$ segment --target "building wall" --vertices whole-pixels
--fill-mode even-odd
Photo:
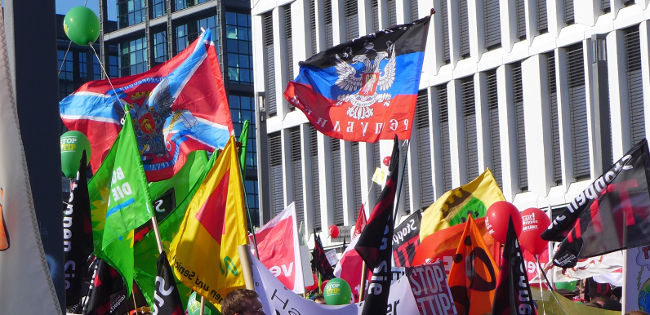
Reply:
[[[594,0],[433,0],[437,12],[433,15],[422,73],[414,128],[407,160],[404,189],[400,207],[402,213],[425,209],[447,190],[466,183],[489,166],[507,198],[521,210],[531,207],[559,207],[567,203],[637,142],[650,133],[650,50],[648,1]],[[298,72],[299,62],[324,49],[349,40],[350,34],[366,34],[395,23],[406,23],[429,14],[431,2],[402,0],[282,0],[255,2],[252,9],[256,110],[261,125],[258,138],[270,147],[258,150],[258,160],[269,159],[271,166],[259,170],[261,212],[264,221],[296,199],[308,231],[333,224],[353,225],[359,205],[359,194],[369,210],[373,208],[380,187],[371,181],[374,170],[391,151],[391,143],[349,143],[316,133],[302,112],[293,110],[282,94],[287,84]],[[293,154],[299,140],[301,156]],[[301,181],[296,175],[295,168],[300,168]]]

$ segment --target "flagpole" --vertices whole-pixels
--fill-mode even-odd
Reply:
[[[397,193],[395,201],[396,200],[397,201],[394,205],[393,217],[394,219],[394,225],[399,224],[398,220],[396,219],[399,207],[400,197],[403,184],[404,174],[406,168],[408,153],[408,149],[410,145],[410,140],[404,140],[406,145],[406,149],[404,153],[404,163],[402,166],[402,171],[399,177],[399,179],[396,192]]]
[[[201,297],[200,306],[200,310],[199,314],[202,315],[206,314],[205,313],[205,299],[202,295]]]
[[[359,298],[359,302],[364,301],[365,299],[365,290],[366,274],[367,274],[366,270],[367,268],[365,260],[363,260],[362,265],[362,270],[360,287]]]
[[[244,195],[244,200],[245,208],[250,227],[250,231],[248,231],[252,234],[253,240],[253,242],[255,246],[255,253],[257,258],[259,259],[259,254],[256,237],[253,225],[252,219],[250,213],[250,209],[249,205],[246,191],[245,180],[243,176],[243,171],[241,163],[240,165],[240,173],[241,183]],[[240,163],[239,161],[238,159],[238,163]]]
[[[158,227],[158,223],[156,218],[154,214],[151,219],[154,231],[156,238],[159,254],[163,252],[163,248],[159,231]]]
[[[243,275],[245,282],[246,288],[249,290],[255,290],[254,282],[253,278],[252,269],[252,265],[250,257],[250,246],[246,244],[238,245],[238,254],[239,254],[242,267]]]

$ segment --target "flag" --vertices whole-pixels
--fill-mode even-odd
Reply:
[[[188,206],[203,180],[216,161],[218,154],[213,154],[207,164],[203,159],[208,157],[196,150],[192,160],[192,154],[188,155],[188,161],[178,173],[169,180],[169,187],[174,188],[174,194],[178,202],[175,208],[162,218],[159,218],[158,225],[163,249],[168,253],[172,240],[176,235],[183,220]],[[150,226],[146,225],[137,230],[134,242],[134,252],[135,264],[134,279],[140,287],[149,306],[154,303],[155,280],[157,275],[157,262],[159,255],[159,250],[157,246],[156,235]],[[193,290],[176,278],[176,286],[179,291],[183,305],[186,304]],[[153,184],[150,191],[154,197],[167,191],[166,187],[155,189]],[[187,184],[191,189],[183,195],[178,194]],[[166,181],[151,183],[157,185]],[[213,306],[208,301],[207,306]]]
[[[0,306],[2,314],[62,314],[61,306],[51,274],[59,274],[63,271],[62,260],[56,256],[46,256],[44,250],[35,210],[26,158],[22,140],[14,94],[12,88],[7,48],[5,40],[4,11],[0,7],[0,114],[0,125],[0,143],[3,149],[0,158],[0,221],[0,283]],[[56,210],[60,201],[52,200],[50,205],[42,205],[43,209],[51,209],[53,217],[60,218]],[[47,259],[52,258],[52,273],[49,268]],[[39,180],[37,175],[31,180]]]
[[[498,280],[496,284],[496,290],[494,297],[491,314],[496,315],[500,315],[537,314],[533,298],[524,263],[522,251],[517,238],[513,223],[509,219],[508,231],[499,269]]]
[[[391,267],[392,243],[394,223],[394,218],[393,213],[398,175],[399,153],[399,147],[397,137],[395,135],[393,148],[389,168],[389,177],[376,205],[371,214],[366,227],[360,236],[355,248],[373,274],[370,280],[366,297],[366,302],[363,309],[362,315],[375,314],[387,314],[386,304],[388,300],[391,280]]]
[[[293,291],[298,294],[304,294],[304,279],[301,259],[300,254],[300,244],[297,231],[295,203],[293,201],[290,205],[268,222],[255,233],[257,242],[257,251],[259,254],[259,259],[288,289]]]
[[[456,252],[462,239],[462,235],[468,223],[465,222],[431,234],[421,241],[412,262],[414,266],[427,263],[431,263],[439,259],[443,260],[445,271],[449,273]],[[488,232],[485,223],[485,218],[479,218],[473,222],[478,229],[480,235],[482,235],[486,245],[493,258],[498,252],[498,247],[495,246],[495,242]]]
[[[84,288],[83,279],[88,271],[88,259],[93,251],[92,229],[90,221],[90,205],[86,175],[86,154],[84,150],[76,178],[70,180],[70,194],[67,206],[63,212],[63,225],[65,274],[66,302],[66,306],[72,306],[79,303]]]
[[[241,143],[240,156],[240,162],[242,173],[242,178],[246,179],[246,169],[247,165],[246,161],[247,155],[247,150],[249,137],[248,137],[250,122],[249,120],[245,120],[243,124],[241,134],[240,132],[239,142]]]
[[[325,279],[330,279],[334,278],[332,266],[330,264],[327,258],[320,238],[318,234],[314,230],[314,247],[312,255],[312,267],[320,274],[319,279],[321,275]]]
[[[433,204],[423,212],[420,234],[421,241],[433,233],[457,224],[464,222],[469,214],[472,214],[473,218],[480,218],[485,216],[488,208],[495,202],[505,200],[502,192],[495,180],[490,170],[486,169],[482,174],[468,184],[459,187],[446,192]]]
[[[557,235],[561,235],[564,228],[574,221],[573,228],[560,245],[553,258],[554,264],[559,267],[566,268],[574,267],[579,259],[591,257],[623,249],[638,247],[650,244],[650,194],[648,181],[650,177],[650,160],[647,141],[643,139],[629,151],[604,174],[597,179],[569,204],[568,209],[555,219],[549,229],[541,235],[546,239],[553,239]]]
[[[111,296],[125,287],[125,285],[119,273],[106,262],[103,260],[98,258],[93,261],[90,267],[94,269],[91,285],[89,297],[83,308],[83,315],[103,315],[114,314],[111,311]]]
[[[334,276],[344,279],[350,286],[353,298],[355,302],[359,302],[360,294],[360,287],[362,274],[363,260],[356,250],[354,248],[359,238],[358,236],[353,238],[342,255],[341,258],[334,269]],[[370,270],[367,268],[365,269],[366,275],[366,279],[369,280],[371,276]]]
[[[364,204],[362,203],[355,225],[355,227],[353,233],[351,237],[353,239],[360,235],[363,230],[367,224],[367,219],[364,207]]]
[[[497,266],[483,238],[483,235],[474,222],[471,216],[469,216],[455,254],[452,266],[449,273],[448,282],[455,305],[459,315],[481,314],[490,313],[491,309],[491,303],[494,299],[497,276]]]
[[[392,244],[395,267],[408,267],[412,266],[412,262],[420,243],[419,232],[421,224],[421,219],[422,215],[419,209],[413,213],[395,228]]]
[[[102,165],[88,184],[89,195],[91,207],[91,217],[93,233],[94,252],[96,256],[106,261],[123,276],[129,294],[133,280],[133,244],[134,230],[152,218],[152,207],[148,188],[136,142],[130,114],[126,114],[125,125]]]
[[[155,294],[156,300],[154,304],[152,304],[153,313],[160,315],[183,315],[183,311],[182,304],[178,289],[176,286],[176,282],[167,257],[166,252],[163,251],[159,256],[157,264],[158,275],[157,275],[155,283],[156,287]]]
[[[315,128],[327,136],[350,141],[369,142],[376,142],[381,139],[391,139],[396,135],[401,139],[410,139],[417,96],[430,20],[430,16],[409,24],[399,25],[344,43],[321,52],[300,63],[300,71],[295,80],[289,83],[284,93],[285,98],[294,106],[303,111],[308,119]]]
[[[189,205],[179,229],[170,246],[170,263],[173,267],[176,277],[215,305],[219,304],[225,295],[236,288],[241,288],[245,285],[237,246],[248,243],[242,180],[234,136],[233,135],[198,189]],[[209,253],[209,256],[201,255],[196,253]]]
[[[158,181],[172,177],[184,164],[188,153],[195,150],[213,151],[224,146],[234,131],[222,77],[209,28],[193,43],[179,54],[165,63],[143,73],[126,77],[88,82],[60,102],[60,115],[67,129],[80,131],[87,135],[92,147],[91,164],[95,173],[115,140],[122,126],[121,121],[124,115],[123,105],[127,104],[133,113],[134,122],[137,127],[138,145],[141,151],[145,170],[149,181]]]

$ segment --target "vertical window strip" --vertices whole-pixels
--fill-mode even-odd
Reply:
[[[645,131],[645,127],[643,91],[643,85],[641,67],[640,45],[639,30],[637,25],[626,30],[625,37],[626,59],[626,64],[628,87],[630,118],[631,140],[633,145],[646,137]]]
[[[496,48],[501,47],[500,20],[500,15],[499,0],[483,0],[484,7],[485,33],[485,45],[488,50]]]
[[[355,38],[359,37],[358,16],[358,9],[356,0],[346,0],[345,6],[346,23],[346,27],[347,31],[346,38],[348,42]]]
[[[418,0],[410,0],[411,17],[412,21],[414,21],[418,20],[419,16],[418,11]]]
[[[381,168],[382,162],[381,154],[380,150],[380,146],[379,142],[372,144],[373,150],[373,156],[375,168]],[[375,201],[378,200],[381,194],[382,186],[373,182],[375,186]]]
[[[291,6],[287,4],[285,12],[285,26],[286,48],[286,57],[288,80],[294,80],[293,58],[293,54],[292,50],[293,46],[292,41],[292,29]],[[290,106],[291,110],[295,110],[296,107]]]
[[[283,195],[284,197],[283,184],[282,186],[283,180],[282,153],[281,136],[279,132],[268,137],[269,143],[270,180],[271,212],[273,218],[284,209]]]
[[[502,187],[502,170],[501,161],[500,138],[498,103],[497,75],[495,70],[492,70],[487,73],[487,86],[488,106],[490,133],[490,152],[492,160],[492,173],[499,187]]]
[[[354,193],[354,214],[353,218],[357,218],[363,199],[361,188],[360,162],[359,149],[359,142],[352,142],[351,146],[352,148],[352,160],[353,164],[352,166]]]
[[[319,178],[319,171],[318,162],[319,158],[318,153],[318,142],[317,131],[314,127],[310,125],[309,127],[310,147],[310,155],[312,167],[311,166],[312,176],[312,180],[311,184],[312,190],[313,202],[312,206],[314,219],[314,229],[317,231],[321,231],[321,212],[320,201]]]
[[[387,1],[388,5],[389,25],[390,26],[396,25],[397,24],[396,7],[396,0],[389,0]]]
[[[264,47],[265,69],[265,98],[267,114],[269,116],[277,115],[276,99],[275,94],[275,74],[274,55],[273,22],[272,13],[270,12],[263,16],[263,37]]]
[[[586,109],[586,100],[585,79],[582,44],[580,43],[567,49],[568,77],[569,100],[573,156],[573,169],[575,180],[584,180],[590,177],[589,145],[587,116]]]
[[[404,169],[402,189],[401,196],[404,196],[404,208],[403,208],[406,213],[410,213],[410,189],[409,168],[408,163]]]
[[[311,39],[312,54],[316,54],[318,52],[317,47],[316,23],[315,5],[314,0],[309,0],[310,23]]]
[[[450,146],[449,134],[447,88],[443,86],[438,88],[439,117],[441,142],[442,158],[442,168],[443,186],[443,190],[447,191],[452,189],[451,167]]]
[[[450,56],[449,33],[449,26],[448,9],[448,5],[447,0],[441,0],[441,5],[442,31],[443,53],[443,60],[445,64],[450,64]]]
[[[329,48],[333,46],[333,38],[332,17],[332,8],[331,1],[335,1],[333,0],[324,0],[324,15],[326,43],[326,47]]]
[[[460,37],[460,53],[462,58],[468,58],[470,53],[469,34],[468,13],[468,0],[458,0],[459,10]]]
[[[290,136],[291,142],[290,146],[291,150],[292,172],[293,196],[294,199],[298,226],[304,221],[303,182],[302,170],[301,135],[299,127],[295,127],[290,130]]]
[[[518,63],[512,66],[513,86],[513,96],[515,112],[516,126],[516,139],[518,167],[518,173],[519,187],[522,191],[526,191],[528,189],[528,185],[526,151],[525,126],[524,121],[523,90],[522,82],[521,63]]]
[[[574,5],[573,0],[564,0],[564,5],[565,21],[566,25],[570,25],[575,23],[574,16]]]
[[[332,184],[333,206],[334,220],[334,224],[339,226],[344,224],[344,215],[342,193],[342,176],[340,146],[340,139],[330,139],[331,157]]]
[[[517,31],[517,35],[520,40],[522,40],[526,39],[526,28],[525,11],[525,7],[524,0],[515,0],[516,8]]]
[[[546,55],[547,57],[547,72],[549,103],[551,119],[551,134],[552,148],[553,170],[553,177],[556,184],[560,185],[563,183],[562,176],[559,129],[559,116],[557,98],[557,90],[555,68],[555,57],[554,53],[550,53]]]
[[[372,19],[373,27],[372,31],[375,32],[379,30],[379,17],[378,4],[378,0],[371,0]]]
[[[607,13],[611,12],[611,5],[610,0],[601,0],[601,9],[603,13]]]
[[[430,133],[428,93],[427,90],[420,90],[418,94],[416,106],[415,121],[415,127],[417,131],[417,142],[418,166],[420,193],[421,208],[425,208],[432,204],[435,200],[433,186],[431,162]]]
[[[547,4],[546,0],[537,0],[537,29],[540,34],[547,33],[548,31],[547,9],[546,4]]]
[[[470,181],[477,177],[479,173],[478,162],[477,132],[476,123],[475,107],[474,86],[473,78],[470,77],[462,81],[462,95],[463,115],[465,127],[465,148],[467,175],[468,176],[467,180]]]

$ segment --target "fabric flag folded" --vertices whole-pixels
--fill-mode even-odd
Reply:
[[[285,98],[294,106],[303,111],[313,126],[322,133],[331,137],[350,141],[375,142],[381,139],[390,139],[396,135],[401,139],[410,139],[417,96],[430,20],[429,16],[410,24],[398,25],[336,46],[315,55],[306,61],[300,63],[300,71],[295,80],[289,83],[284,93]]]
[[[246,179],[247,161],[247,152],[249,136],[248,137],[249,132],[250,120],[245,120],[243,124],[239,139],[240,144],[241,142],[240,157],[240,163],[242,171],[242,178]]]
[[[362,204],[356,221],[355,226],[353,233],[351,237],[353,239],[360,235],[367,224],[367,218],[365,210],[364,204]]]
[[[64,260],[66,269],[65,271],[68,276],[65,281],[66,293],[66,303],[68,307],[78,304],[82,296],[82,292],[85,286],[83,280],[88,271],[88,259],[93,251],[93,245],[92,230],[90,220],[90,205],[86,175],[86,155],[84,151],[76,178],[70,180],[70,196],[66,207],[63,212],[64,246]]]
[[[420,210],[418,210],[413,213],[395,228],[394,236],[392,242],[394,263],[396,267],[408,267],[412,266],[412,262],[420,243],[419,232],[421,224],[421,219],[422,215]]]
[[[480,231],[471,216],[468,216],[468,220],[466,224],[455,254],[449,275],[448,282],[455,305],[456,309],[460,315],[483,314],[491,312],[491,304],[494,298],[497,278],[497,266],[486,244]]]
[[[521,248],[518,241],[514,227],[511,220],[509,220],[508,231],[499,269],[498,280],[496,284],[496,290],[494,297],[491,314],[496,315],[512,315],[525,314],[536,315],[537,313],[526,271],[525,265]]]
[[[98,258],[91,265],[94,270],[88,301],[86,303],[83,308],[83,315],[105,315],[114,314],[111,311],[111,296],[125,287],[124,283],[118,272],[103,260]]]
[[[297,231],[296,214],[295,204],[293,201],[290,205],[268,222],[255,233],[257,242],[257,251],[259,254],[259,259],[288,289],[293,291],[298,294],[303,294],[305,291],[302,264],[300,253],[300,244]]]
[[[189,205],[179,229],[170,246],[170,263],[173,267],[175,275],[188,286],[214,304],[219,304],[225,295],[236,288],[241,288],[245,285],[237,246],[248,243],[243,190],[240,166],[234,137],[233,135],[198,189]],[[196,253],[210,253],[209,257]]]
[[[399,175],[398,171],[399,157],[399,145],[397,137],[395,135],[393,148],[389,168],[389,176],[385,186],[382,191],[378,201],[372,212],[365,229],[359,237],[355,248],[373,274],[370,280],[362,315],[377,314],[386,314],[387,311],[386,306],[388,299],[392,275],[391,270],[392,243],[394,224],[394,219],[393,212],[397,181]]]
[[[321,276],[323,280],[330,279],[334,278],[332,266],[330,264],[327,258],[320,238],[318,234],[314,231],[315,240],[314,243],[314,248],[312,254],[312,266]]]
[[[133,279],[133,230],[152,218],[152,207],[148,187],[137,146],[130,113],[126,112],[125,125],[103,163],[88,185],[91,208],[91,218],[93,229],[93,239],[96,256],[104,260],[121,273],[124,279],[129,295]]]
[[[423,213],[420,234],[420,239],[423,240],[433,233],[457,224],[464,222],[470,213],[475,218],[480,218],[485,216],[488,208],[495,202],[505,200],[502,192],[495,180],[490,170],[486,169],[482,174],[468,184],[459,187],[446,192],[433,204]]]
[[[149,181],[158,181],[172,177],[184,165],[187,153],[196,150],[214,151],[224,146],[234,131],[222,77],[209,28],[193,43],[179,54],[165,63],[143,73],[111,80],[112,84],[107,80],[100,80],[87,83],[60,102],[60,112],[62,120],[68,129],[81,131],[89,138],[92,148],[91,164],[95,173],[115,140],[121,128],[125,104],[131,109],[137,129],[138,144],[143,156],[144,167]]]
[[[353,298],[355,302],[359,302],[360,294],[360,287],[362,274],[363,260],[354,248],[359,238],[358,236],[353,238],[342,255],[334,270],[334,276],[344,279],[350,286]],[[366,279],[370,279],[371,275],[370,270],[366,267]]]
[[[549,229],[542,234],[543,238],[552,239],[557,233],[561,233],[569,221],[575,221],[573,228],[563,241],[553,257],[553,261],[556,266],[564,268],[570,268],[576,265],[579,259],[596,256],[623,249],[638,247],[650,244],[650,194],[648,181],[650,177],[650,160],[647,141],[643,139],[629,151],[604,174],[593,182],[586,190],[579,195],[568,205],[568,209],[555,219]]]
[[[153,313],[160,315],[183,315],[183,311],[182,304],[178,289],[175,284],[176,282],[168,260],[166,252],[163,251],[159,256],[157,264],[158,274],[155,282],[156,288],[155,292],[156,300],[154,304],[152,304]]]

